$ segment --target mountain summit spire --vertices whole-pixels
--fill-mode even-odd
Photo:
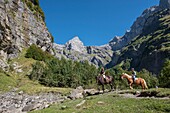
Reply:
[[[74,36],[76,37],[72,37],[74,38],[70,40],[65,44],[65,46],[68,50],[72,50],[76,51],[81,52],[85,51],[85,48],[83,43],[79,38],[78,36]]]

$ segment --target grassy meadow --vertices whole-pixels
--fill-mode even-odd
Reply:
[[[136,97],[130,98],[129,96],[129,98],[119,95],[114,92],[110,92],[112,93],[98,95],[94,96],[87,97],[84,99],[82,99],[66,101],[64,103],[58,104],[53,105],[46,109],[41,110],[37,111],[33,111],[30,113],[169,113],[170,111],[170,99],[147,98],[134,98]],[[83,101],[84,100],[85,100],[85,103],[80,106],[76,106],[79,104]],[[128,91],[123,92],[128,95],[127,92]]]

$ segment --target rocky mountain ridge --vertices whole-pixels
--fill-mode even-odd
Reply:
[[[64,45],[55,44],[54,42],[53,47],[56,54],[54,55],[59,58],[63,57],[67,59],[72,59],[70,60],[85,62],[83,61],[88,61],[93,64],[97,66],[103,66],[107,64],[107,63],[111,61],[111,58],[113,51],[112,51],[110,46],[109,45],[97,46],[84,46],[83,42],[80,40],[78,36],[74,36],[76,37],[72,37],[74,38],[70,40]]]

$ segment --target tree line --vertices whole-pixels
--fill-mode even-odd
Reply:
[[[98,68],[91,64],[87,61],[80,62],[76,61],[68,60],[64,58],[58,59],[51,55],[47,52],[43,52],[40,48],[35,45],[33,45],[29,47],[25,56],[28,58],[32,58],[36,60],[37,60],[35,64],[32,65],[32,71],[30,75],[28,75],[31,80],[36,80],[40,83],[46,86],[55,87],[70,87],[74,88],[81,85],[81,86],[88,87],[93,86],[97,83],[95,79],[98,75],[100,71],[100,67]],[[157,86],[170,88],[170,60],[167,60],[164,65],[162,70],[159,76],[157,76],[148,71],[144,69],[137,73],[137,77],[140,77],[145,79],[149,88],[154,88]],[[122,66],[118,65],[106,70],[106,75],[110,75],[114,77],[114,87],[117,88],[121,89],[128,88],[128,84],[126,80],[122,80],[120,77],[123,72],[125,72],[129,74],[131,74],[129,70],[130,66],[129,60],[126,60],[124,64]]]

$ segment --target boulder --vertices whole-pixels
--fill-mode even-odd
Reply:
[[[88,96],[95,95],[99,94],[100,92],[98,90],[94,89],[85,89],[84,92],[84,94]]]
[[[76,99],[85,97],[83,95],[84,90],[82,86],[80,86],[70,92],[71,94],[67,97],[73,100]]]
[[[26,112],[34,110],[36,107],[35,106],[37,105],[34,104],[29,105],[25,106],[22,110],[22,112]]]

